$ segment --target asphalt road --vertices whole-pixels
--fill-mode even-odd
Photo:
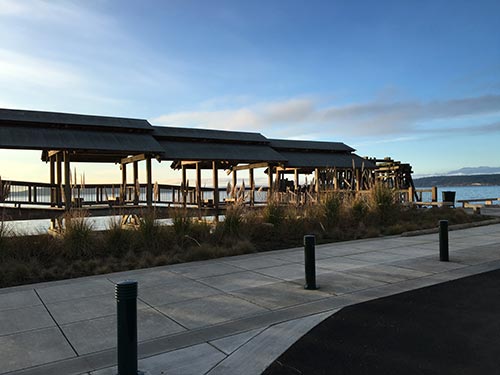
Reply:
[[[500,374],[500,270],[481,274],[351,306],[342,310],[314,328],[285,352],[265,371],[264,375],[329,374],[371,374],[403,374],[407,375],[416,374]]]

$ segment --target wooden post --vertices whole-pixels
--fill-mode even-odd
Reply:
[[[213,160],[212,164],[213,174],[213,185],[214,189],[213,198],[213,204],[216,209],[220,208],[219,207],[219,194],[218,175],[218,171],[217,162]]]
[[[146,159],[146,171],[147,177],[146,175],[147,180],[146,195],[146,202],[148,207],[151,207],[153,202],[153,198],[152,179],[152,165],[151,158],[149,155]]]
[[[354,171],[356,171],[356,191],[360,191],[361,189],[361,172],[359,168],[358,168]]]
[[[64,165],[65,183],[64,187],[65,203],[65,209],[68,210],[71,208],[72,197],[71,196],[71,186],[70,179],[71,175],[70,162],[70,155],[68,151],[64,151]]]
[[[431,200],[433,201],[431,202],[437,202],[437,195],[438,197],[437,187],[435,186],[432,187],[432,193],[431,191],[432,196]]]
[[[62,173],[62,153],[60,152],[56,154],[56,171],[57,177],[56,175],[57,182],[56,193],[56,197],[57,207],[61,208],[62,206],[62,178],[63,180]]]
[[[125,188],[127,184],[127,165],[125,164],[121,164],[122,178],[122,184],[124,187]]]
[[[124,204],[127,199],[127,165],[125,164],[121,164],[122,180],[122,184],[121,199],[121,201],[122,199]]]
[[[186,166],[184,165],[181,166],[182,174],[182,190],[183,202],[183,206],[186,207],[187,203],[187,185],[186,187],[187,181],[187,173]]]
[[[273,188],[273,174],[272,167],[269,163],[268,168],[268,190],[267,199],[269,202],[272,198]]]
[[[54,187],[56,179],[55,174],[55,163],[54,156],[51,156],[49,160],[50,160],[50,177],[51,191],[51,195],[50,199],[51,207],[55,207],[56,205],[57,198],[56,197],[56,190],[58,190]]]
[[[319,201],[320,186],[319,175],[319,168],[315,168],[315,192],[317,193],[318,197],[318,203]]]
[[[334,190],[338,190],[339,189],[338,178],[338,172],[336,168],[334,168],[333,177]]]
[[[135,161],[133,163],[133,174],[134,182],[133,180],[134,186],[134,205],[139,205],[140,191],[137,191],[136,187],[139,185],[140,186],[139,182],[138,163],[139,162]]]
[[[232,173],[232,192],[236,193],[234,194],[236,195],[237,176],[237,171],[235,170],[233,170]],[[235,199],[236,199],[236,196],[231,197]]]
[[[254,169],[250,167],[249,172],[250,190],[250,205],[253,206],[255,201],[255,188]]]
[[[408,189],[408,200],[409,202],[413,202],[414,201],[414,197],[415,191],[413,186],[410,186]]]
[[[201,208],[202,204],[201,182],[201,175],[200,162],[196,162],[195,167],[196,165],[196,199],[198,207],[199,208]]]

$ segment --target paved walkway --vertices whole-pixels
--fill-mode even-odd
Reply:
[[[290,345],[315,325],[342,307],[368,300],[500,268],[500,224],[450,232],[450,263],[438,262],[438,234],[413,237],[391,237],[347,242],[317,246],[317,278],[320,289],[316,291],[303,290],[303,252],[301,248],[225,258],[63,281],[0,289],[0,374],[115,374],[116,342],[114,282],[132,278],[139,282],[138,312],[140,369],[150,374],[259,374]]]

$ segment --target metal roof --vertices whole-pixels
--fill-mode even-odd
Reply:
[[[126,118],[88,115],[75,114],[52,112],[6,109],[0,108],[0,123],[4,123],[12,125],[24,125],[31,126],[36,125],[42,127],[43,125],[60,127],[64,126],[77,127],[97,127],[104,130],[108,128],[117,129],[145,131],[152,131],[153,127],[147,120]]]
[[[369,169],[375,168],[375,165],[370,161],[362,158],[355,154],[341,153],[329,153],[307,152],[302,152],[280,151],[280,154],[288,161],[284,164],[290,168],[352,168],[354,159],[355,168],[359,168],[363,167]]]
[[[270,139],[270,145],[274,148],[281,152],[281,150],[300,150],[304,151],[308,150],[311,151],[334,152],[351,152],[356,150],[340,142],[307,141],[297,140],[292,140]]]
[[[0,148],[15,149],[44,150],[73,150],[116,151],[126,153],[160,153],[164,150],[150,134],[132,133],[107,132],[88,130],[27,127],[7,126],[0,126]]]
[[[232,144],[216,142],[209,142],[193,141],[189,142],[160,140],[159,142],[164,151],[161,157],[165,160],[200,161],[204,160],[219,161],[226,161],[246,163],[251,162],[282,162],[286,160],[282,155],[278,153],[268,146],[264,145],[250,144]]]
[[[162,139],[166,138],[171,139],[198,140],[211,140],[223,142],[269,143],[269,140],[260,133],[216,130],[192,128],[185,128],[165,126],[153,126],[155,138]]]

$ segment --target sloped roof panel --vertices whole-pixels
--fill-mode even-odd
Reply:
[[[278,153],[271,148],[265,145],[259,145],[241,144],[235,145],[226,143],[210,142],[188,142],[159,140],[159,142],[163,148],[162,160],[169,160],[198,161],[204,160],[244,162],[281,162],[285,161],[282,155]]]
[[[120,129],[129,130],[152,131],[152,126],[147,120],[126,118],[88,115],[75,114],[52,112],[36,111],[5,109],[0,108],[0,123],[8,123],[11,125],[26,125],[31,126],[35,123],[41,127],[44,125],[51,126],[92,127]]]
[[[375,168],[375,165],[370,161],[362,158],[355,154],[341,153],[326,153],[304,152],[300,152],[280,151],[280,154],[288,161],[284,164],[288,167],[293,168],[352,168],[354,159],[355,168],[360,168],[363,166],[368,169]]]
[[[40,150],[50,149],[51,150],[79,150],[112,151],[135,153],[159,153],[164,150],[150,134],[112,132],[106,132],[86,130],[26,127],[6,126],[0,126],[0,148]]]
[[[351,152],[356,150],[341,142],[334,142],[312,141],[290,140],[270,139],[270,146],[280,151],[283,150],[302,150],[330,152]]]
[[[199,140],[206,140],[236,142],[261,143],[268,143],[268,139],[259,133],[247,132],[231,131],[213,130],[209,129],[187,128],[160,126],[154,126],[154,136],[159,139],[169,138],[172,139]]]

